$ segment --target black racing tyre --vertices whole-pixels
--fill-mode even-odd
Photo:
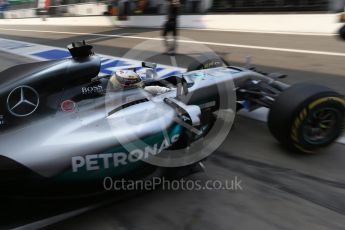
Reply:
[[[283,92],[278,97],[270,109],[268,116],[268,126],[270,131],[277,140],[291,150],[306,153],[314,153],[319,149],[327,146],[334,142],[341,134],[344,128],[345,100],[343,96],[326,87],[318,85],[306,83],[300,83],[292,86]]]
[[[345,40],[345,25],[339,30],[339,34],[342,39]]]
[[[195,60],[188,66],[187,71],[192,71],[204,69],[216,68],[217,67],[228,66],[228,64],[223,58],[217,57],[211,57],[203,56]]]

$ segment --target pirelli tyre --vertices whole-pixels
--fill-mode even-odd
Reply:
[[[290,149],[296,151],[306,153],[314,153],[318,150],[331,144],[340,136],[344,128],[345,101],[344,97],[328,88],[323,86],[305,83],[301,83],[292,86],[282,93],[276,100],[270,110],[268,117],[268,126],[270,131],[277,140]]]
[[[207,69],[225,66],[228,66],[228,64],[223,58],[217,57],[213,57],[201,56],[195,60],[191,63],[190,64],[187,69],[187,72],[198,70]]]
[[[345,40],[345,25],[344,26],[343,25],[339,31],[339,34],[342,39]]]

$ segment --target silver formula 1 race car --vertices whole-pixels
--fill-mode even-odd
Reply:
[[[93,54],[92,47],[84,42],[78,42],[68,46],[72,58],[19,65],[0,72],[0,171],[1,191],[10,192],[19,185],[22,192],[34,189],[33,195],[50,187],[60,187],[66,193],[67,188],[81,187],[80,183],[88,184],[109,176],[115,178],[141,178],[148,177],[158,170],[162,172],[190,169],[209,155],[204,149],[216,150],[208,147],[217,141],[220,130],[226,126],[231,126],[234,113],[243,109],[250,111],[263,107],[269,108],[268,127],[275,138],[290,150],[306,153],[312,153],[331,144],[341,135],[344,125],[345,100],[343,96],[324,86],[303,83],[290,86],[279,81],[284,75],[262,73],[252,68],[227,66],[219,59],[200,58],[190,65],[186,73],[162,78],[157,77],[154,64],[143,62],[144,76],[139,78],[135,70],[120,70],[111,75],[99,76],[101,58]],[[196,143],[199,148],[191,153],[192,146]],[[209,135],[212,141],[207,142]]]

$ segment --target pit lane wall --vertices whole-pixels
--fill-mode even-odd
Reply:
[[[179,27],[189,28],[204,29],[246,31],[269,32],[304,33],[311,33],[328,34],[337,33],[342,24],[339,21],[339,14],[229,14],[225,15],[186,15],[180,16],[179,22]],[[0,19],[0,25],[50,25],[73,26],[105,26],[114,27],[118,26],[125,27],[144,27],[157,28],[162,26],[165,20],[165,16],[129,16],[127,21],[119,21],[116,17],[106,16],[86,16],[82,17],[70,17],[48,18],[44,21],[39,18],[7,19]]]
[[[331,14],[237,14],[215,15],[185,15],[181,16],[179,26],[186,28],[206,29],[223,30],[253,31],[272,32],[310,33],[315,33],[328,34],[337,33],[342,24],[339,22],[340,14],[336,14]],[[117,21],[116,25],[126,27],[161,27],[165,19],[165,16],[132,16],[126,21]]]
[[[51,6],[50,8],[55,14],[59,14],[61,18],[61,16],[67,17],[70,16],[98,16],[102,15],[108,10],[108,6],[106,4],[102,3],[84,3],[82,4],[73,4],[67,5]],[[26,8],[28,9],[7,10],[2,12],[4,20],[5,19],[17,19],[34,18],[38,17],[37,14],[37,8]]]

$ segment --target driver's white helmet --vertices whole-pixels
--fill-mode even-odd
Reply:
[[[113,73],[110,79],[110,82],[113,88],[116,89],[122,89],[137,88],[141,88],[143,87],[143,83],[139,75],[135,72],[131,70],[118,70]]]

